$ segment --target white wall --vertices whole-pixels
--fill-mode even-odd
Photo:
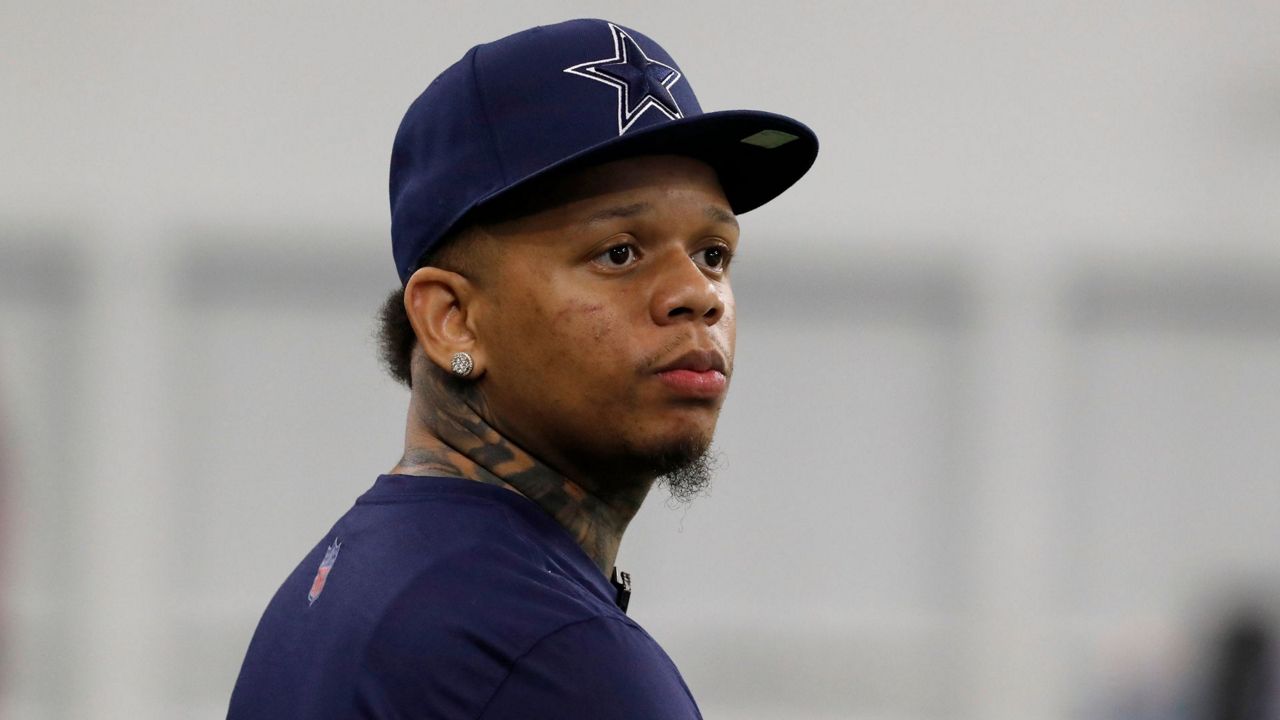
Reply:
[[[501,1],[475,4],[45,3],[5,8],[0,37],[0,470],[3,474],[0,718],[220,717],[256,616],[284,574],[348,504],[397,458],[406,396],[378,371],[370,337],[377,300],[396,283],[387,241],[386,161],[402,111],[432,76],[474,44],[535,23],[600,13],[657,37],[678,58],[706,108],[759,107],[807,120],[824,142],[817,166],[790,194],[744,218],[745,254],[734,271],[741,321],[737,380],[720,429],[726,465],[710,497],[672,511],[658,494],[633,525],[619,560],[638,580],[633,612],[680,663],[708,717],[1055,718],[1106,716],[1124,694],[1167,698],[1190,691],[1215,613],[1255,587],[1276,587],[1280,505],[1280,248],[1280,7],[1274,3],[759,3],[532,4]]]

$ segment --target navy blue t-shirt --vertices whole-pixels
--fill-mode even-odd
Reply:
[[[530,500],[503,488],[463,479],[383,475],[290,575],[267,608],[254,635],[231,698],[229,720],[298,718],[304,720],[363,718],[491,720],[514,719],[686,720],[702,717],[676,667],[655,641],[616,605],[616,591],[570,534]]]

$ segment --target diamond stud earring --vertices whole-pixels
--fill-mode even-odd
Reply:
[[[466,377],[470,375],[474,368],[474,362],[471,356],[465,352],[456,352],[451,359],[451,370],[453,374],[459,377]]]

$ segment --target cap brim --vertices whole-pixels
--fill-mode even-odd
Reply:
[[[516,181],[490,194],[478,202],[478,206],[497,199],[534,180],[577,168],[640,155],[667,154],[693,157],[708,163],[715,169],[734,214],[745,213],[770,201],[798,181],[814,163],[818,149],[817,136],[804,124],[785,116],[761,111],[733,110],[707,113],[637,130],[588,148]]]

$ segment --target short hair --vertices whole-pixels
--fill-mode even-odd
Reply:
[[[406,310],[404,306],[404,288],[397,288],[388,295],[377,314],[378,322],[377,338],[379,349],[379,357],[385,370],[396,380],[411,389],[412,385],[411,370],[413,349],[416,343],[416,338]]]

